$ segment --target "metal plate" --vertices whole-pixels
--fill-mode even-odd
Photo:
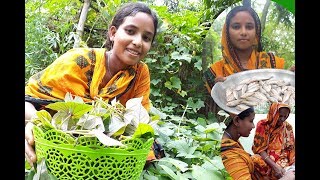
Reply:
[[[257,69],[253,70],[248,70],[233,74],[227,77],[227,79],[223,82],[219,82],[214,85],[211,91],[211,95],[213,99],[219,107],[226,111],[230,113],[238,114],[241,112],[233,107],[230,107],[226,106],[226,90],[228,87],[232,87],[236,85],[245,79],[254,77],[257,78],[266,78],[272,76],[271,80],[272,79],[280,79],[290,83],[290,85],[294,86],[295,88],[295,73],[291,71],[287,70],[279,69]]]

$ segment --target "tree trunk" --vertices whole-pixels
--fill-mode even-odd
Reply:
[[[84,2],[81,13],[77,28],[75,35],[75,40],[73,48],[77,48],[80,47],[80,44],[82,37],[84,29],[84,25],[86,20],[88,11],[90,6],[90,0],[84,0]]]
[[[261,32],[263,32],[265,28],[266,19],[268,12],[269,6],[270,8],[271,1],[269,0],[267,0],[265,5],[264,6],[261,17]]]

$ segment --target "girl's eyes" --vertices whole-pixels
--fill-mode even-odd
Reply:
[[[230,26],[234,29],[239,29],[240,27],[240,25],[237,24]]]
[[[152,38],[148,36],[144,35],[143,37],[144,41],[149,42],[153,39]]]
[[[246,29],[252,30],[253,28],[254,30],[254,26],[252,25],[246,25]]]
[[[246,29],[251,30],[255,28],[254,25],[250,24],[246,24],[245,27]],[[241,28],[241,25],[237,24],[234,24],[230,27],[233,27],[231,28],[237,30]]]
[[[152,41],[152,37],[148,35],[143,35],[142,37],[145,42],[149,42]],[[126,29],[124,30],[128,33],[126,34],[133,35],[136,33],[134,29]]]
[[[129,35],[133,35],[134,34],[134,30],[130,29],[125,29],[125,30]]]

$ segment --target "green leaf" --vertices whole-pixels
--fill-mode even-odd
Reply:
[[[206,119],[199,117],[197,119],[198,124],[204,127],[205,127],[207,123],[206,120]]]
[[[221,111],[218,111],[218,115],[222,116],[226,116],[224,117],[227,118],[231,115],[230,114],[223,110],[219,110]]]
[[[200,180],[206,180],[210,179],[219,180],[219,179],[223,180],[223,179],[222,175],[217,174],[215,171],[209,170],[200,166],[196,165],[192,165],[192,174],[195,179]]]
[[[191,146],[184,140],[175,140],[177,141],[173,141],[169,143],[168,144],[169,147],[174,148],[177,150],[177,155],[176,155],[177,157],[194,158],[195,156],[193,155],[198,146],[198,145]]]
[[[148,111],[143,107],[141,103],[142,101],[142,97],[138,98],[134,98],[130,99],[126,102],[126,110],[123,116],[126,123],[129,124],[134,125],[132,126],[137,127],[139,123],[149,123],[150,119]]]
[[[123,134],[127,125],[118,115],[113,115],[110,122],[109,127],[109,131],[108,136],[112,136],[115,137],[120,135]]]
[[[150,82],[151,84],[156,85],[160,82],[161,82],[161,79],[152,79]]]
[[[222,128],[220,127],[219,123],[213,123],[208,125],[206,126],[208,127],[206,127],[204,132],[207,133],[214,132]]]
[[[187,101],[188,105],[188,106],[192,108],[194,112],[196,112],[202,107],[204,107],[204,101],[203,101],[199,99],[195,102],[193,102],[193,98],[191,97],[189,97]]]
[[[71,127],[75,125],[75,123],[72,124],[68,122],[71,120],[71,116],[68,112],[64,111],[57,111],[59,112],[55,113],[52,119],[52,124],[55,128],[60,129],[64,131],[68,130]]]
[[[157,60],[158,59],[146,58],[145,57],[144,62],[148,63],[147,64],[151,63],[155,63]],[[149,52],[148,54],[150,54]]]
[[[194,68],[195,66],[200,72],[202,69],[202,62],[203,61],[199,60],[194,64]]]
[[[170,81],[173,88],[175,88],[179,90],[181,89],[181,81],[178,77],[174,76],[172,77],[170,77]]]
[[[32,169],[29,173],[25,175],[25,180],[33,180],[34,174],[35,176],[35,171]]]
[[[166,142],[167,142],[171,141],[170,136],[172,136],[174,133],[174,131],[168,127],[160,127],[158,130],[159,135],[158,136]]]
[[[168,167],[164,165],[158,165],[163,168],[165,172],[167,172],[169,176],[173,179],[178,179],[178,176]]]
[[[154,130],[151,125],[143,123],[139,123],[139,124],[135,132],[132,137],[135,138],[141,138],[139,137],[143,138],[148,139],[152,137],[154,137]]]
[[[71,113],[72,117],[77,119],[81,117],[83,115],[93,109],[92,105],[85,104],[81,103],[73,102],[56,102],[51,104],[50,104],[46,106],[47,108],[58,111],[64,111],[70,113]]]
[[[170,81],[166,81],[164,85],[166,85],[164,86],[171,90],[173,86],[172,85]]]
[[[82,126],[84,130],[85,129],[89,130],[96,129],[101,131],[105,131],[105,128],[101,117],[100,116],[96,116],[88,114],[83,115],[79,120],[78,119],[77,125]]]
[[[150,109],[150,114],[153,115],[159,115],[161,119],[166,119],[167,116],[168,115],[162,112],[158,109],[152,106]]]
[[[190,54],[186,53],[184,53],[180,54],[179,52],[175,51],[172,53],[171,54],[171,58],[177,60],[185,60],[190,63],[191,61],[192,56]]]
[[[175,159],[167,157],[163,157],[165,158],[162,158],[158,161],[161,162],[165,162],[169,163],[173,165],[182,172],[186,172],[188,169],[188,164],[182,161]]]
[[[170,76],[170,81],[166,81],[165,83],[165,87],[166,87],[171,90],[173,88],[180,90],[181,90],[181,82],[179,78],[175,76],[171,77]]]
[[[159,180],[158,177],[152,175],[146,174],[148,173],[143,173],[141,178],[140,179],[154,180]]]
[[[210,159],[206,159],[209,161],[205,161],[205,163],[201,166],[209,170],[214,170],[212,171],[221,170],[225,168],[223,164],[223,162],[221,156],[216,156]]]
[[[179,180],[188,180],[193,179],[192,174],[189,172],[183,173],[179,173],[181,172],[177,171],[177,175],[179,178]]]
[[[196,125],[198,126],[193,127],[200,132],[204,132],[205,131],[205,127],[204,127],[201,125]]]
[[[56,178],[52,175],[50,175],[47,169],[46,162],[45,164],[45,159],[43,158],[37,165],[37,170],[33,177],[33,180],[57,180],[57,178]]]
[[[103,133],[103,131],[99,131],[99,130],[94,129],[90,132],[92,133],[96,136],[94,137],[97,137],[101,143],[107,146],[124,146],[121,142],[110,137]]]
[[[26,170],[30,170],[32,167],[26,159],[25,160],[25,168]]]
[[[180,38],[174,37],[173,41],[171,42],[174,44],[178,45],[180,42]]]
[[[36,112],[37,118],[36,118],[33,120],[34,124],[39,124],[37,123],[39,119],[40,123],[41,122],[44,129],[51,129],[55,127],[51,124],[51,122],[52,118],[49,112],[48,112],[44,110],[41,110]]]
[[[187,92],[182,90],[178,90],[178,94],[183,97],[187,95]]]

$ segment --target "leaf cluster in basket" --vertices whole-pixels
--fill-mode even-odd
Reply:
[[[87,104],[78,96],[73,97],[70,93],[67,93],[63,102],[57,102],[47,105],[46,108],[54,111],[53,117],[47,110],[39,110],[31,121],[36,125],[45,131],[51,129],[58,129],[77,137],[80,135],[93,137],[94,136],[98,138],[100,142],[107,146],[123,146],[120,140],[130,137],[148,139],[154,136],[154,129],[157,124],[158,120],[152,120],[149,115],[147,110],[141,105],[142,98],[133,98],[127,101],[126,106],[124,106],[115,99],[110,102],[106,101],[101,98],[96,98],[91,104]]]

